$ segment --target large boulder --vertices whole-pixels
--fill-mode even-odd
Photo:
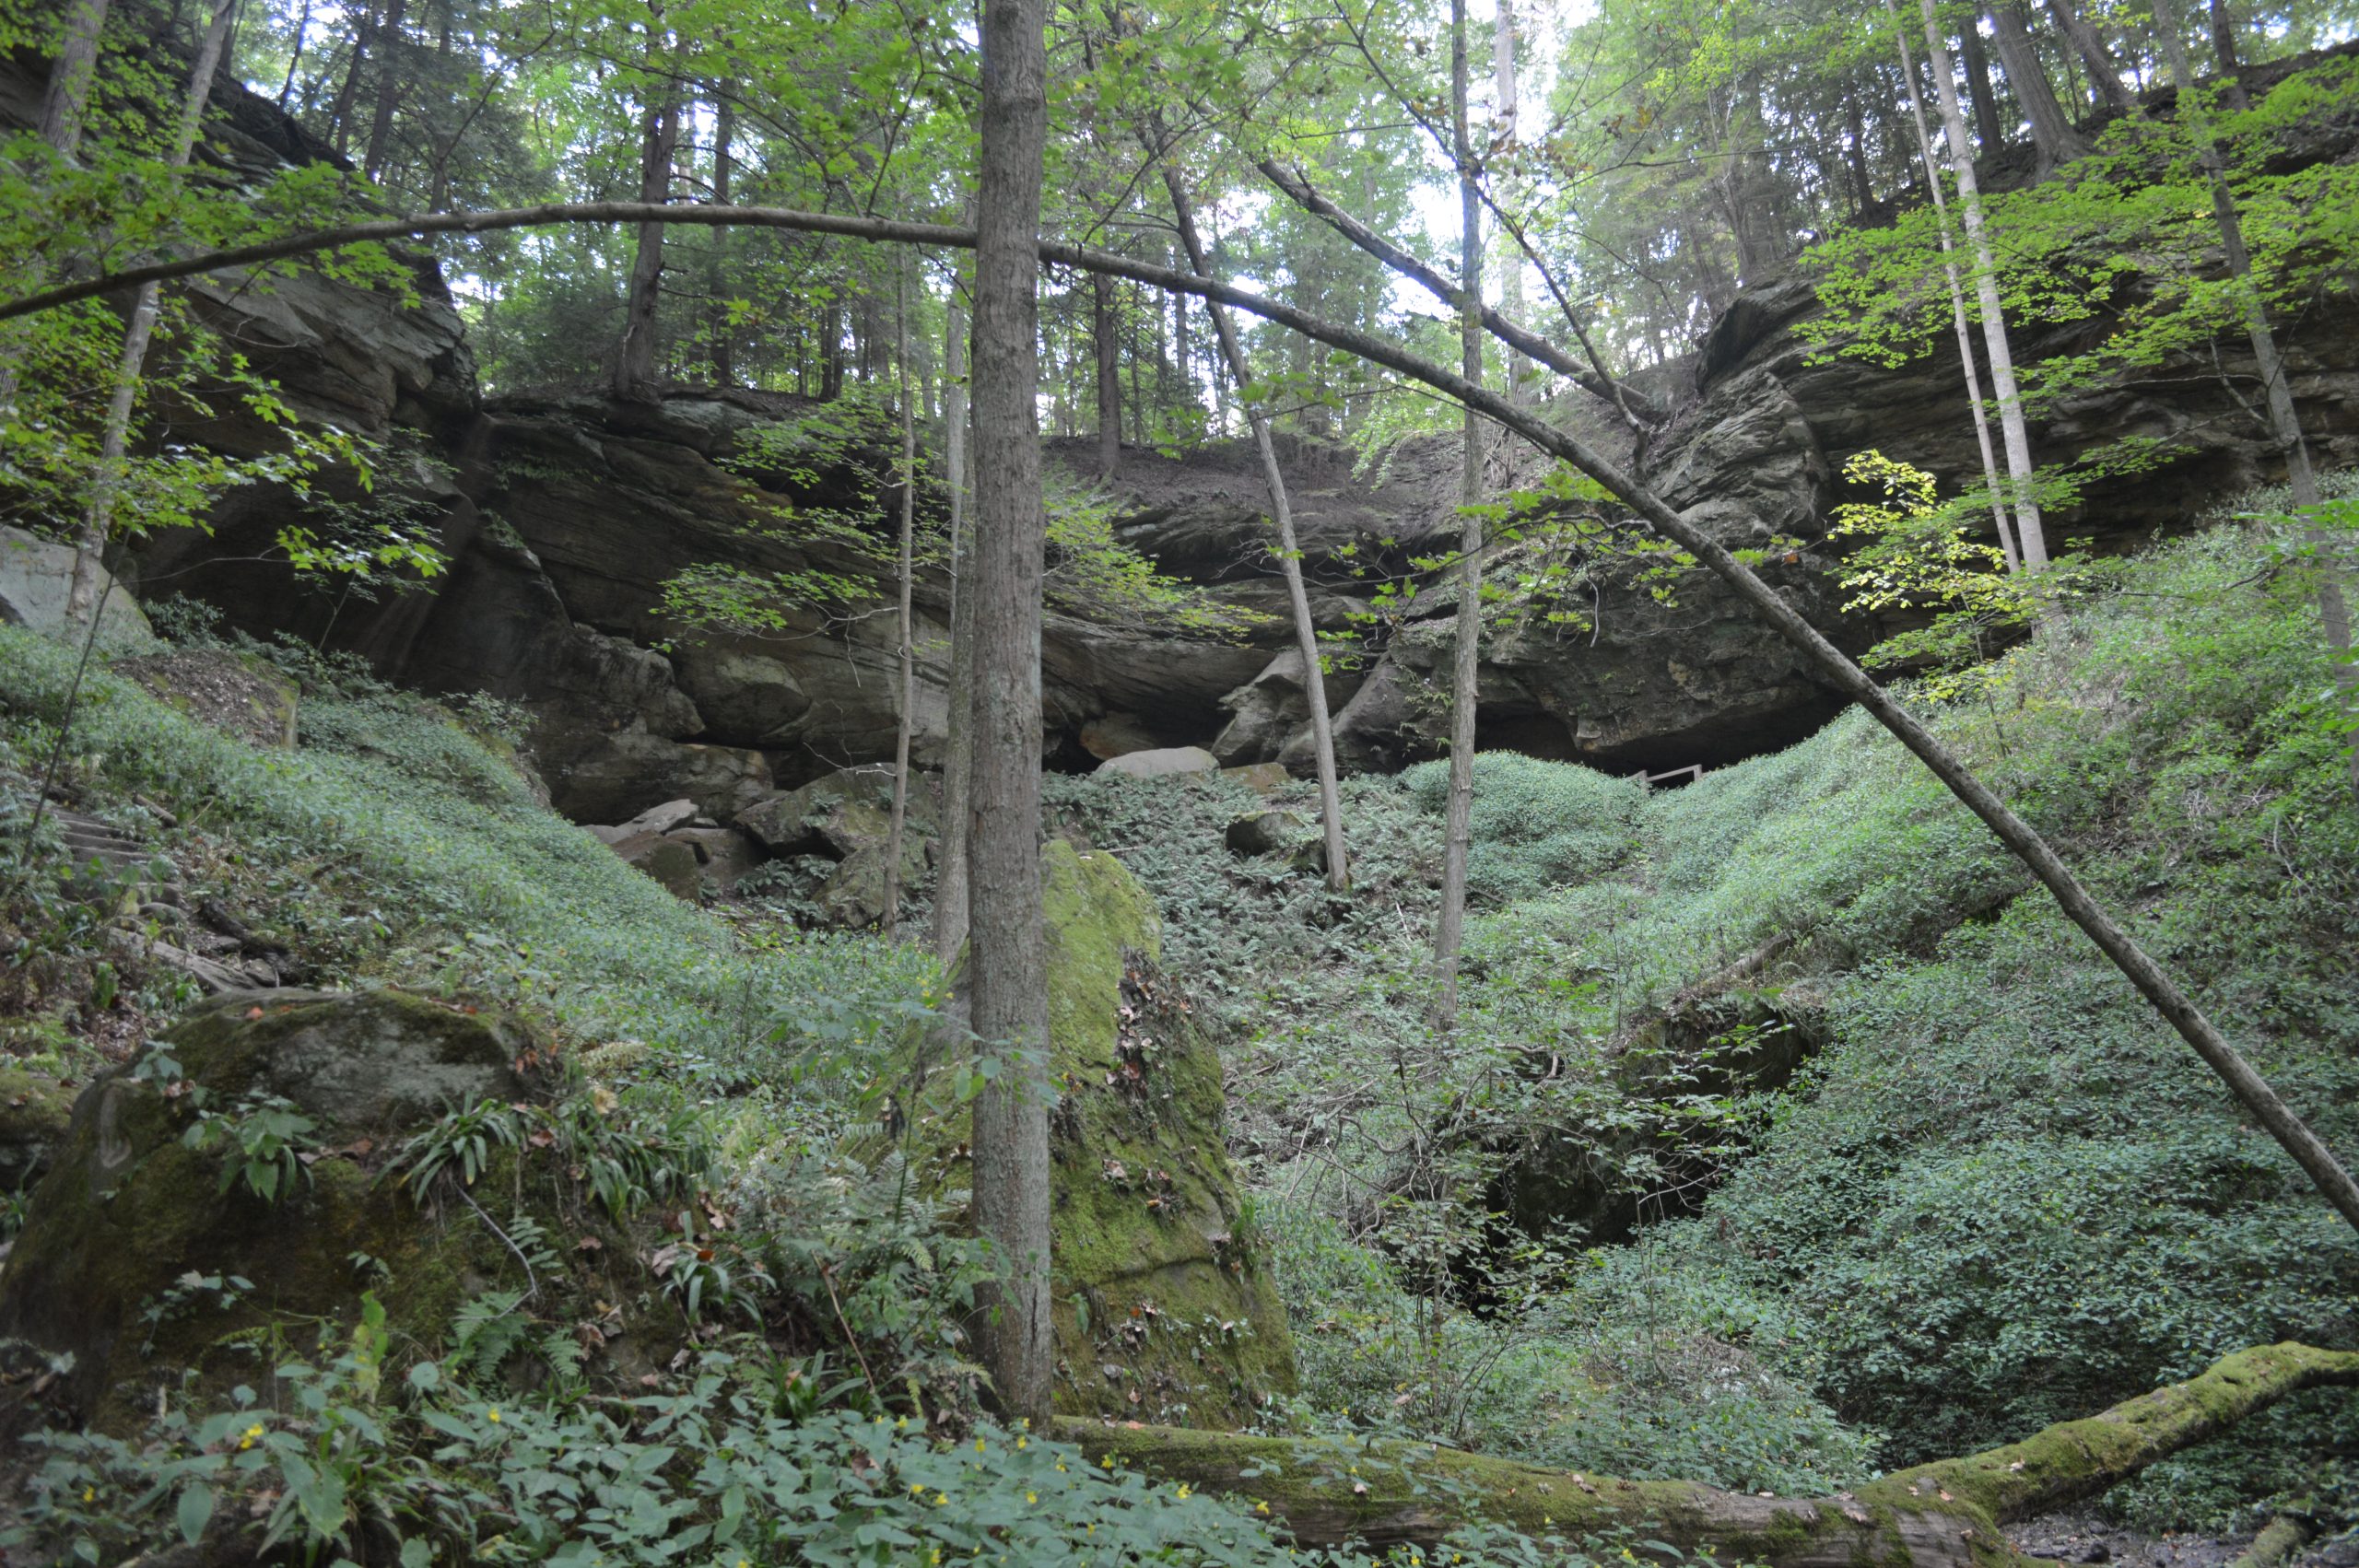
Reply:
[[[1309,713],[1305,659],[1297,647],[1281,651],[1253,680],[1224,696],[1221,703],[1232,715],[1230,721],[1209,748],[1225,766],[1234,766],[1277,759],[1299,732],[1307,741]],[[1361,684],[1357,674],[1324,675],[1330,715],[1349,702]]]
[[[1104,761],[1096,772],[1138,778],[1215,772],[1221,766],[1219,759],[1203,747],[1183,746],[1128,753]]]
[[[24,626],[51,638],[76,640],[87,632],[87,625],[69,622],[66,610],[76,555],[72,546],[38,537],[19,528],[0,525],[0,623]],[[99,648],[108,653],[142,654],[159,650],[162,646],[135,601],[118,585],[106,593],[99,627]],[[109,579],[101,573],[100,589],[108,588]]]
[[[819,875],[809,895],[828,924],[847,929],[865,928],[885,917],[894,775],[888,766],[841,769],[792,791],[766,800],[737,814],[736,825],[771,857],[801,863]],[[922,881],[939,829],[939,810],[930,780],[920,777],[907,796],[898,885],[906,892]]]
[[[390,991],[345,994],[274,990],[223,994],[172,1024],[135,1066],[109,1071],[83,1091],[0,1277],[0,1335],[75,1357],[60,1392],[70,1413],[111,1428],[134,1424],[183,1369],[243,1380],[268,1374],[253,1358],[254,1331],[277,1322],[349,1317],[364,1288],[378,1292],[394,1329],[431,1343],[477,1283],[503,1269],[499,1244],[479,1227],[442,1227],[421,1214],[405,1187],[378,1176],[402,1141],[453,1106],[525,1096],[533,1044],[521,1028],[487,1013]],[[235,1127],[265,1104],[309,1120],[303,1157],[270,1199],[245,1180]],[[231,1136],[197,1147],[185,1135],[203,1117],[223,1118]]]
[[[1059,1099],[1051,1118],[1052,1293],[1056,1352],[1055,1401],[1060,1410],[1181,1425],[1230,1426],[1247,1423],[1271,1397],[1292,1390],[1296,1375],[1286,1321],[1226,1152],[1221,1061],[1158,970],[1160,919],[1151,896],[1111,854],[1080,852],[1060,838],[1045,846],[1042,863],[1049,951],[1050,1071]],[[940,1192],[967,1187],[972,1116],[936,1073],[919,1106],[913,1152],[921,1177]]]

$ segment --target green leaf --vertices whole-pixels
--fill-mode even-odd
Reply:
[[[215,1498],[211,1486],[199,1482],[191,1485],[181,1493],[177,1507],[177,1524],[184,1542],[193,1546],[200,1540],[215,1509]]]

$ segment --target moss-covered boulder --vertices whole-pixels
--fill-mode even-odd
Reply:
[[[76,1359],[60,1390],[67,1413],[112,1428],[129,1427],[183,1368],[236,1381],[266,1375],[274,1353],[310,1351],[318,1323],[348,1319],[365,1289],[378,1293],[396,1331],[432,1343],[467,1296],[504,1270],[503,1245],[463,1212],[452,1223],[420,1210],[405,1186],[381,1175],[405,1138],[454,1106],[527,1094],[519,1066],[533,1051],[522,1031],[493,1015],[396,993],[252,991],[222,995],[174,1024],[136,1066],[105,1073],[85,1089],[0,1277],[0,1333]],[[246,1180],[239,1129],[264,1103],[310,1120],[294,1169],[268,1199]],[[228,1123],[207,1147],[186,1136],[205,1115]]]
[[[1160,920],[1153,900],[1113,855],[1081,852],[1060,839],[1044,848],[1051,1072],[1058,1101],[1051,1118],[1052,1250],[1057,1409],[1182,1425],[1238,1426],[1272,1395],[1294,1388],[1294,1359],[1285,1317],[1222,1141],[1223,1091],[1219,1057],[1158,971]],[[936,1073],[920,1105],[912,1147],[922,1176],[938,1191],[966,1187],[970,1119]]]
[[[47,1170],[55,1150],[64,1142],[70,1119],[73,1094],[55,1076],[11,1065],[0,1066],[0,1192],[17,1192],[31,1185]]]

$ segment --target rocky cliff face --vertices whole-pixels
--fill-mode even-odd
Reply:
[[[779,518],[780,504],[827,507],[881,541],[890,526],[886,452],[837,454],[808,473],[741,472],[731,461],[752,427],[796,418],[810,406],[780,394],[678,390],[653,404],[480,395],[460,320],[430,262],[419,261],[413,301],[302,275],[208,281],[199,290],[205,317],[284,387],[297,411],[389,443],[379,491],[433,517],[452,569],[428,589],[373,599],[301,584],[264,558],[295,501],[257,488],[229,497],[213,536],[158,539],[135,566],[146,591],[196,593],[253,632],[285,631],[365,654],[388,677],[443,693],[480,690],[525,703],[539,720],[534,745],[559,807],[584,821],[616,821],[684,795],[716,813],[892,750],[894,633],[881,607],[792,612],[759,635],[702,634],[665,618],[662,585],[684,568],[718,565],[756,574],[874,571],[842,545]],[[1673,380],[1678,411],[1665,428],[1637,443],[1593,404],[1557,404],[1733,545],[1799,539],[1768,575],[1841,643],[1860,647],[1881,629],[1840,615],[1824,527],[1843,459],[1871,444],[1959,485],[1978,470],[1953,358],[1899,368],[1813,363],[1795,329],[1816,307],[1807,280],[1790,277],[1743,295]],[[1138,745],[1207,744],[1227,764],[1275,759],[1307,769],[1306,706],[1250,448],[1224,442],[1173,459],[1131,451],[1112,481],[1120,537],[1172,572],[1274,617],[1233,643],[1051,614],[1042,648],[1051,760],[1069,766]],[[1664,604],[1611,567],[1576,583],[1589,624],[1575,631],[1541,623],[1495,639],[1483,668],[1483,743],[1631,771],[1716,765],[1801,738],[1840,705],[1714,582],[1698,576]],[[2161,472],[2097,486],[2050,532],[2122,545],[2176,525],[2283,465],[2245,404],[2249,357],[2229,340],[2212,357],[2086,393],[2033,431],[2039,455],[2052,461],[2132,431],[2165,438],[2177,452]],[[1379,477],[1356,476],[1346,452],[1295,443],[1285,453],[1321,626],[1367,630],[1368,580],[1454,534],[1455,441],[1427,438],[1398,452]],[[1379,769],[1433,751],[1443,725],[1449,594],[1428,591],[1375,630],[1371,659],[1329,679],[1346,766]],[[2323,300],[2286,340],[2306,426],[2330,462],[2359,462],[2359,306]],[[930,760],[943,740],[950,583],[936,570],[919,584],[918,757]],[[240,168],[328,156],[259,99],[232,96],[217,144]],[[188,433],[228,451],[257,451],[271,433],[227,415]],[[0,68],[0,118],[30,102],[21,62]],[[2084,347],[2077,326],[2023,340],[2025,354]],[[1492,459],[1501,486],[1532,476],[1529,453]]]

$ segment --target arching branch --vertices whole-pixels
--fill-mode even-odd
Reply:
[[[2212,1070],[2353,1228],[2359,1230],[2359,1184],[2178,985],[2095,899],[2048,843],[1976,777],[1964,761],[1725,546],[1633,475],[1570,433],[1550,427],[1533,412],[1370,333],[1328,322],[1234,285],[1081,246],[1043,240],[1039,258],[1234,306],[1437,389],[1590,476],[1720,579],[1835,688],[1865,708],[1922,762],[2046,886],[2058,904]],[[440,232],[476,232],[570,222],[655,222],[776,228],[933,247],[972,248],[974,229],[774,208],[589,202],[377,220],[147,266],[69,285],[0,307],[0,321],[128,287],[372,241]]]

